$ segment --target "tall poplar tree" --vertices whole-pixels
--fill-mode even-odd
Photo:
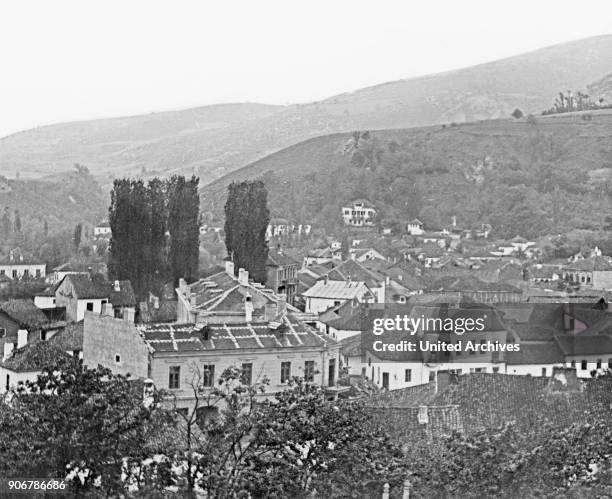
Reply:
[[[180,277],[192,282],[197,276],[199,257],[199,196],[198,192],[199,178],[192,176],[190,180],[186,180],[184,176],[173,176],[168,182],[168,228],[170,235],[168,262],[171,277],[175,284]]]
[[[270,217],[269,210],[267,206],[267,191],[263,181],[245,181],[243,182],[233,182],[228,188],[228,195],[225,207],[225,241],[228,254],[234,262],[236,273],[240,267],[248,270],[250,276],[256,281],[262,283],[266,282],[266,262],[268,255],[268,245],[266,239],[266,232]]]

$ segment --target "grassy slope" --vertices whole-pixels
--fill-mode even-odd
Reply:
[[[418,216],[433,224],[448,223],[452,215],[457,215],[460,224],[471,225],[486,221],[503,228],[504,237],[517,230],[523,234],[562,231],[580,227],[598,229],[610,207],[609,178],[612,166],[612,111],[592,112],[592,120],[585,120],[581,114],[574,114],[538,117],[535,124],[526,119],[484,121],[455,126],[376,131],[371,142],[383,150],[381,162],[373,168],[354,167],[351,152],[343,153],[352,134],[334,134],[314,139],[292,146],[217,180],[203,189],[203,208],[221,217],[227,184],[231,181],[252,178],[264,178],[268,186],[272,215],[329,226],[337,222],[339,205],[362,195],[369,197],[390,218]],[[419,186],[417,206],[402,206],[410,195],[398,190],[396,176],[405,176]],[[389,151],[391,141],[399,145],[395,154]]]
[[[337,96],[315,103],[282,107],[251,104],[218,105],[167,113],[156,113],[140,116],[55,125],[31,130],[0,139],[0,172],[11,177],[18,168],[24,177],[37,177],[70,169],[75,161],[85,165],[105,184],[114,176],[138,174],[144,166],[149,173],[198,173],[206,183],[270,153],[311,137],[351,130],[400,128],[505,117],[517,106],[527,112],[538,112],[548,107],[559,90],[580,89],[612,72],[612,36],[601,36],[555,46],[510,58],[457,71],[388,83]]]

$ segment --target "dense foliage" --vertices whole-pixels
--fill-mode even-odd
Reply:
[[[111,204],[109,210],[109,221],[112,232],[109,259],[109,275],[115,279],[130,279],[138,296],[142,296],[148,291],[158,292],[161,286],[170,279],[174,282],[181,277],[192,279],[197,275],[199,236],[199,198],[197,194],[198,178],[192,177],[188,182],[184,177],[174,176],[166,180],[154,179],[145,184],[142,180],[124,179],[115,180],[111,196]]]
[[[234,182],[229,185],[225,207],[225,238],[227,253],[234,262],[236,272],[240,268],[246,269],[254,280],[262,283],[266,281],[266,262],[268,254],[268,245],[266,241],[266,231],[270,220],[267,202],[267,191],[263,181],[247,181],[243,182]]]

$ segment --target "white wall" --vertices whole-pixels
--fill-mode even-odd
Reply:
[[[34,299],[34,303],[38,308],[43,309],[47,309],[56,307],[55,296],[35,296]]]
[[[76,320],[77,322],[83,319],[87,308],[87,303],[93,303],[93,308],[92,312],[99,314],[103,313],[102,312],[102,303],[109,301],[106,299],[88,299],[84,300],[78,300],[77,305],[77,315]]]

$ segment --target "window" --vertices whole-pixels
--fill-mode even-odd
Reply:
[[[0,338],[2,338],[6,336],[6,328],[0,328]]]
[[[587,362],[586,360],[582,360],[581,363],[581,369],[583,370],[587,370]]]
[[[412,374],[411,369],[405,369],[405,382],[411,382]]]
[[[10,376],[8,373],[6,376],[6,387],[5,385],[6,391],[9,391],[10,387]]]
[[[493,373],[498,373],[499,371],[499,367],[493,367],[492,370]]]
[[[41,277],[41,271],[40,269],[36,269],[36,277],[39,278]]]
[[[612,358],[609,358],[608,361],[608,369],[611,369],[612,371]],[[1,335],[1,330],[0,333]]]
[[[314,361],[310,360],[309,361],[305,361],[304,370],[304,380],[307,382],[313,382],[314,380]]]
[[[207,364],[203,366],[203,386],[208,387],[212,387],[214,384],[214,380],[215,366],[212,364]]]
[[[281,383],[285,383],[288,382],[291,376],[291,362],[281,362]]]
[[[597,359],[596,369],[601,369],[602,365],[602,359]]]
[[[180,366],[170,366],[169,369],[169,381],[168,385],[170,389],[179,389],[180,387]]]
[[[545,377],[547,376],[547,371],[546,367],[542,367],[542,376]]]
[[[88,311],[92,311],[94,310],[94,306],[93,302],[87,302],[86,305],[86,310]]]
[[[18,277],[17,270],[12,270],[12,278],[15,279]]]
[[[115,357],[115,362],[116,364],[120,364],[121,362],[121,356],[120,354],[116,354]]]
[[[29,271],[28,269],[24,269],[23,276],[24,278],[28,278],[29,276]]]
[[[243,363],[242,365],[241,376],[241,383],[247,385],[251,385],[252,383],[252,367],[253,367],[252,363]]]
[[[41,330],[40,333],[40,339],[41,341],[45,341],[47,336],[47,332],[43,330]]]
[[[0,275],[5,275],[5,269],[1,269],[0,271]]]
[[[571,367],[574,368],[576,367],[576,362],[577,361],[573,360],[571,362]]]

